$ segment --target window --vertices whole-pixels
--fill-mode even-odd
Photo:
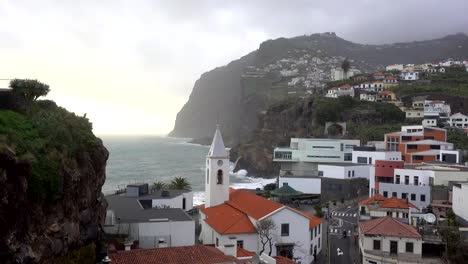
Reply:
[[[423,160],[423,156],[419,155],[415,155],[414,158],[414,160]]]
[[[390,241],[390,254],[398,254],[398,242],[396,241]]]
[[[355,171],[353,169],[352,173],[352,177],[355,177]]]
[[[313,250],[314,248],[312,243],[310,246],[310,255],[313,255]]]
[[[409,242],[406,242],[406,252],[411,253],[413,253],[413,243]]]
[[[317,229],[318,231],[319,236],[321,232],[321,225],[318,225]],[[320,246],[319,245],[319,247],[320,247]]]
[[[414,176],[413,183],[415,185],[419,185],[419,177],[418,176]]]
[[[420,200],[421,202],[425,202],[426,198],[425,195],[421,194],[420,196]]]
[[[402,193],[401,196],[402,199],[407,199],[408,193]]]
[[[345,153],[344,156],[344,161],[352,161],[352,153]]]
[[[281,236],[289,236],[289,224],[281,224]]]
[[[416,200],[416,194],[413,194],[412,192],[411,196],[411,200],[414,201]]]
[[[408,144],[407,147],[407,149],[417,149],[417,145],[412,145]]]
[[[186,208],[186,200],[185,196],[182,200],[182,209],[185,210]]]
[[[318,176],[323,176],[323,171],[318,171]]]
[[[430,149],[441,149],[441,146],[439,145],[430,145]]]
[[[216,238],[216,245],[218,248],[219,244],[219,240],[220,239]]]
[[[405,185],[409,185],[410,178],[409,180],[410,177],[407,175],[405,175]]]
[[[372,164],[372,157],[369,157],[369,164]]]
[[[379,240],[373,240],[373,250],[381,250],[381,241]]]
[[[390,216],[391,217],[392,216],[392,212],[391,211],[387,211],[386,214],[386,216]]]
[[[209,183],[209,169],[207,169],[206,174],[206,179],[208,185]]]
[[[327,149],[334,149],[334,146],[312,146],[312,148],[316,148]]]
[[[392,197],[397,197],[397,192],[392,192]]]
[[[237,248],[243,248],[244,243],[243,240],[237,240]]]
[[[217,184],[223,184],[223,172],[222,170],[218,170],[217,173]]]
[[[396,175],[395,180],[395,182],[396,184],[400,184],[400,175]]]
[[[321,239],[319,236],[318,241],[318,248],[322,247],[321,246]]]
[[[348,177],[351,177],[351,171],[348,171]]]
[[[357,157],[357,163],[366,164],[367,164],[367,157]]]

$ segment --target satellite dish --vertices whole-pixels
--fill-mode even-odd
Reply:
[[[434,214],[430,213],[424,215],[424,220],[429,223],[434,223],[436,220],[436,216]]]

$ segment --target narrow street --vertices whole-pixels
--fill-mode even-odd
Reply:
[[[352,207],[350,208],[345,208],[339,209],[330,213],[330,217],[327,222],[328,236],[324,241],[328,241],[323,245],[325,246],[322,251],[321,257],[318,262],[319,263],[347,264],[360,263],[359,254],[359,249],[357,243],[357,239],[355,235],[358,216],[358,207]],[[345,238],[343,232],[347,233]]]

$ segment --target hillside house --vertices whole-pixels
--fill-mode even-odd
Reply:
[[[461,128],[468,128],[468,116],[465,115],[461,113],[457,113],[450,116],[449,117],[447,121],[448,125],[452,127]]]
[[[383,91],[382,91],[377,94],[376,101],[381,102],[386,102],[397,101],[397,98],[395,93],[387,90]]]
[[[393,76],[386,76],[383,80],[383,87],[386,89],[396,86],[399,84],[397,78]]]
[[[419,72],[411,70],[405,70],[400,73],[400,80],[407,81],[412,81],[419,80]]]
[[[360,100],[362,101],[366,101],[375,102],[376,100],[377,94],[374,92],[361,91],[360,94]]]

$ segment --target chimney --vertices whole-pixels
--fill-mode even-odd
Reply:
[[[224,245],[223,253],[228,256],[238,257],[237,256],[237,245],[235,244],[226,244],[228,245]]]
[[[131,249],[132,244],[133,246],[133,242],[128,242],[124,244],[125,248],[125,251],[130,251]]]

